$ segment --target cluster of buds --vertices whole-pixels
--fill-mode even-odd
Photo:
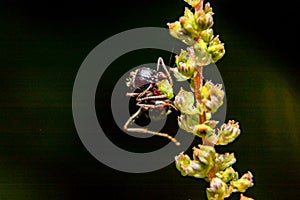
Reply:
[[[207,188],[206,192],[209,200],[223,200],[228,197],[234,192],[245,192],[248,188],[253,186],[253,178],[252,174],[249,172],[245,173],[239,180],[236,171],[235,174],[234,172],[235,176],[229,183],[224,182],[221,178],[217,177],[215,177],[211,180],[210,184],[210,188]],[[247,197],[242,194],[241,193],[240,200],[254,200],[254,199]]]
[[[233,153],[229,154],[230,153],[220,154],[216,153],[214,146],[202,145],[198,145],[198,148],[194,147],[193,150],[193,160],[189,156],[182,153],[175,157],[176,165],[177,169],[185,176],[193,176],[197,178],[205,178],[210,181],[212,178],[217,177],[221,179],[222,181],[226,183],[232,179],[237,177],[237,173],[230,167],[236,162],[236,160]]]
[[[218,141],[215,143],[218,145],[226,145],[234,140],[240,135],[241,131],[239,127],[239,123],[234,121],[235,120],[229,120],[227,124],[223,124],[218,131]]]
[[[208,199],[213,200],[222,200],[227,197],[228,197],[234,192],[245,192],[248,188],[253,186],[253,177],[251,172],[246,172],[240,179],[238,173],[231,167],[236,161],[233,153],[217,154],[213,146],[203,145],[198,145],[198,148],[194,147],[193,150],[193,160],[189,156],[182,153],[175,157],[176,166],[183,176],[192,176],[196,178],[203,178],[208,181],[210,181],[210,188],[207,188],[207,195]]]
[[[210,81],[208,81],[200,88],[201,102],[195,102],[193,92],[185,91],[182,87],[179,92],[176,96],[174,102],[175,107],[182,113],[178,118],[178,124],[180,128],[197,136],[204,138],[209,142],[214,145],[226,145],[232,142],[240,135],[241,131],[239,127],[239,123],[233,120],[229,120],[227,124],[224,123],[218,130],[217,135],[215,129],[218,122],[219,121],[211,120],[212,114],[216,112],[223,104],[225,93],[222,89],[222,85],[218,84],[214,84]],[[206,121],[199,124],[199,115],[205,115]]]
[[[199,148],[193,148],[194,153],[193,154],[193,160],[187,155],[186,155],[182,153],[175,157],[175,161],[177,169],[180,171],[183,176],[192,176],[196,178],[206,178],[208,175],[210,171],[214,166],[215,154],[216,153],[214,148],[210,146],[200,145],[199,144]]]
[[[211,125],[206,129],[202,135],[202,137],[206,139],[209,142],[214,145],[226,145],[232,142],[240,135],[241,131],[239,127],[239,123],[234,121],[235,120],[229,120],[228,122],[221,125],[220,129],[218,129],[218,133],[216,134],[214,129],[215,125],[213,123],[212,127],[211,124],[206,122],[203,124],[207,124]],[[213,129],[213,131],[212,131],[209,129]],[[212,121],[214,120],[210,120],[208,121]]]
[[[248,188],[253,186],[253,176],[250,171],[246,173],[240,178],[238,178],[238,174],[231,168],[228,168],[231,170],[228,170],[229,176],[228,175],[226,176],[230,178],[226,181],[229,183],[226,183],[222,178],[216,177],[213,178],[210,183],[210,188],[206,188],[208,189],[206,190],[208,199],[213,200],[224,200],[224,198],[228,197],[234,192],[241,192],[241,193],[245,192]],[[252,198],[246,197],[241,194],[240,199],[241,200],[253,200]],[[227,173],[225,171],[223,174]]]
[[[227,184],[223,182],[220,178],[215,177],[215,178],[212,179],[210,183],[210,188],[208,188],[207,187],[206,192],[208,199],[213,200],[224,200],[224,198],[229,197],[231,193]]]
[[[177,109],[181,112],[181,116],[179,116],[178,121],[179,127],[188,132],[192,133],[197,136],[202,137],[206,137],[211,143],[216,144],[219,138],[215,133],[215,128],[218,122],[210,119],[212,113],[216,112],[219,107],[223,104],[223,99],[225,94],[222,89],[222,85],[218,84],[214,85],[211,81],[207,81],[204,85],[199,91],[201,96],[201,102],[197,102],[195,106],[194,96],[192,92],[186,91],[182,88],[176,96],[174,103]],[[224,144],[226,140],[229,142],[233,140],[237,134],[233,135],[226,132],[223,132],[226,134],[217,134],[222,136],[219,141],[219,144]],[[206,122],[199,124],[199,114],[205,114]],[[219,132],[229,130],[229,128],[225,128],[224,124]],[[230,120],[230,125],[232,124]]]
[[[182,51],[177,60],[176,64],[180,71],[187,71],[189,72],[194,70],[194,68],[200,65],[204,66],[209,64],[212,62],[216,62],[224,56],[225,52],[224,44],[220,40],[218,35],[215,36],[212,27],[214,23],[213,20],[213,12],[211,7],[209,3],[205,4],[204,8],[196,9],[200,1],[187,1],[191,6],[195,8],[195,10],[193,13],[189,8],[185,8],[184,16],[180,17],[179,20],[172,23],[168,23],[169,30],[171,35],[176,38],[182,41],[186,44],[192,46],[186,51]],[[186,75],[184,72],[182,75]],[[193,53],[191,54],[191,50]],[[186,57],[183,59],[181,58]]]
[[[200,91],[202,104],[201,103],[202,109],[202,111],[206,112],[215,113],[218,109],[223,103],[224,96],[225,94],[223,90],[222,89],[222,85],[220,84],[214,84],[210,81],[209,81],[204,84]]]
[[[254,185],[253,182],[253,177],[252,173],[248,171],[248,172],[243,175],[240,179],[236,179],[230,182],[230,184],[233,188],[233,192],[245,192],[248,188],[253,186]]]
[[[220,129],[216,129],[217,121],[211,119],[212,114],[216,112],[222,105],[225,94],[221,84],[214,84],[210,81],[206,81],[204,86],[202,82],[202,73],[203,67],[216,62],[224,56],[225,52],[224,44],[219,40],[219,35],[215,35],[212,27],[214,23],[213,17],[214,13],[209,3],[206,3],[203,7],[203,0],[184,0],[194,9],[185,8],[183,16],[179,17],[179,20],[172,23],[167,23],[171,35],[180,40],[189,46],[185,50],[181,50],[180,54],[175,57],[176,68],[172,69],[177,81],[189,81],[191,88],[193,92],[186,91],[182,88],[175,97],[174,106],[182,113],[178,118],[178,124],[180,128],[197,136],[202,138],[203,144],[193,148],[193,158],[191,159],[188,155],[181,153],[175,157],[176,166],[183,176],[191,176],[197,178],[202,178],[210,182],[210,187],[205,191],[209,200],[222,200],[228,197],[234,192],[245,192],[248,188],[253,186],[253,177],[251,172],[244,174],[240,179],[238,174],[231,166],[237,161],[233,153],[217,154],[213,145],[226,145],[236,139],[241,133],[238,122],[231,120],[221,126]],[[240,200],[254,200],[241,194]],[[195,103],[195,96],[197,101]]]
[[[207,38],[207,32],[202,32],[209,29],[213,26],[214,22],[213,21],[213,14],[214,14],[211,7],[209,3],[206,3],[203,9],[195,10],[195,12],[193,12],[188,8],[186,7],[184,12],[184,16],[180,17],[179,20],[172,23],[168,23],[167,25],[169,26],[170,32],[171,35],[181,40],[187,44],[190,45],[194,44],[196,40],[205,35],[204,37]],[[198,7],[193,4],[194,8]]]

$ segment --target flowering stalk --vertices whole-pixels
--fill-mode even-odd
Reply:
[[[182,153],[175,157],[176,168],[180,171],[183,176],[192,176],[196,178],[202,178],[210,183],[210,187],[206,191],[208,200],[221,200],[228,197],[234,192],[244,193],[248,188],[253,186],[253,176],[251,172],[247,172],[240,179],[238,174],[231,166],[237,161],[233,153],[218,154],[215,150],[214,145],[226,145],[236,139],[241,133],[238,122],[231,120],[227,123],[223,124],[216,132],[216,126],[218,122],[212,119],[212,114],[216,112],[223,104],[223,99],[225,94],[220,84],[215,84],[208,80],[203,85],[203,78],[202,73],[205,67],[211,63],[215,63],[224,56],[225,52],[224,44],[220,40],[218,35],[215,36],[212,28],[213,24],[213,12],[209,3],[203,4],[203,0],[184,0],[192,7],[193,11],[185,7],[184,15],[177,21],[167,24],[171,35],[190,46],[185,50],[181,50],[180,54],[176,56],[176,68],[173,69],[174,75],[178,81],[189,81],[192,91],[187,91],[181,88],[180,92],[176,95],[174,103],[176,107],[181,113],[178,119],[179,127],[201,138],[203,143],[193,148],[193,156],[192,158]],[[247,197],[241,194],[241,199],[252,199]]]

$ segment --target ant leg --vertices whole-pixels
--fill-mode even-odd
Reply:
[[[126,96],[135,97],[136,97],[136,100],[139,101],[145,100],[143,99],[148,97],[140,98],[143,96],[147,93],[152,93],[148,90],[150,90],[152,86],[151,84],[147,87],[149,88],[146,88],[143,92],[139,93],[134,93],[134,92],[132,93],[128,92],[127,91]]]
[[[157,63],[157,72],[159,70],[159,66],[162,65],[167,75],[170,82],[171,86],[173,86],[173,82],[169,72],[166,67],[162,58],[160,57],[159,56]]]
[[[141,93],[131,93],[127,92],[126,95],[126,96],[135,97],[133,96],[137,96]]]
[[[141,101],[146,100],[150,100],[150,99],[154,100],[158,99],[162,99],[166,98],[166,95],[159,95],[157,96],[148,96],[141,98],[138,99]]]
[[[155,132],[156,131],[151,131],[145,128],[128,128],[128,125],[134,121],[142,111],[142,107],[140,107],[138,111],[131,116],[124,125],[124,130],[132,132],[147,133],[149,134],[161,136],[167,138],[173,142],[178,146],[181,144],[176,140],[176,139],[169,135],[165,133]]]
[[[126,95],[126,96],[135,97],[139,96],[141,93],[136,93],[132,92],[134,93],[127,92]],[[150,91],[146,91],[145,94],[148,93],[152,93]]]
[[[136,103],[138,104],[136,105],[144,108],[150,108],[150,109],[159,107],[163,108],[169,106],[167,107],[171,107],[175,109],[175,110],[179,110],[171,103],[165,102],[166,101],[161,101],[157,100],[155,105],[147,104]]]
[[[146,95],[146,91],[147,92],[152,88],[152,84],[150,84],[146,89],[137,96],[136,100],[139,101],[143,101],[141,99],[143,98],[141,98],[145,93]]]

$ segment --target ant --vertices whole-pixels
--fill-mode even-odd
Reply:
[[[170,113],[170,108],[177,109],[171,100],[174,96],[173,91],[173,82],[169,72],[166,67],[162,58],[160,56],[157,61],[157,65],[156,70],[146,67],[139,68],[131,72],[130,76],[127,80],[126,85],[136,90],[132,93],[127,93],[127,96],[134,97],[136,98],[136,104],[139,108],[138,111],[131,116],[124,125],[125,131],[146,133],[160,136],[168,138],[178,146],[181,144],[174,138],[168,134],[159,132],[151,131],[145,128],[128,128],[129,124],[133,123],[138,116],[143,112],[155,109],[160,109],[166,114]],[[158,68],[162,66],[165,72],[160,72]]]

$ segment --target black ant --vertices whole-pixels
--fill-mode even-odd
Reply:
[[[162,110],[167,114],[169,113],[169,109],[173,108],[177,110],[172,101],[173,95],[174,97],[172,86],[173,86],[173,82],[169,72],[166,67],[162,58],[158,57],[157,66],[156,70],[149,68],[145,67],[139,68],[131,72],[130,76],[127,80],[127,86],[136,90],[132,93],[127,93],[127,96],[134,97],[136,98],[136,104],[139,108],[138,111],[131,116],[124,125],[124,129],[127,131],[136,132],[146,133],[160,136],[165,137],[169,139],[177,145],[181,144],[174,138],[168,134],[159,132],[151,131],[145,128],[128,128],[128,125],[134,121],[142,112],[148,111],[151,109],[158,109]],[[165,72],[159,72],[159,67],[162,66]]]

